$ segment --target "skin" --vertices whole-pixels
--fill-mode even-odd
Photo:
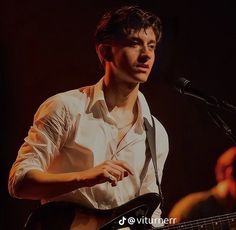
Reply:
[[[236,184],[235,179],[231,178],[229,178],[217,184],[212,190],[212,192],[216,199],[221,203],[222,203],[222,206],[226,207],[230,210],[233,210],[234,206],[235,208],[236,200]]]
[[[137,117],[137,107],[136,102],[140,83],[146,82],[151,71],[155,57],[156,37],[151,27],[137,32],[133,31],[126,40],[119,43],[105,44],[101,44],[96,48],[99,56],[105,63],[104,90],[105,100],[109,111],[119,125],[121,122],[133,124]],[[17,196],[27,199],[35,199],[50,198],[84,187],[93,186],[100,183],[109,182],[114,186],[125,177],[134,175],[132,167],[123,161],[117,160],[107,160],[102,163],[90,169],[78,172],[56,174],[52,174],[36,170],[30,170],[25,176],[16,190]],[[130,127],[120,130],[117,138],[118,144],[125,135]]]
[[[108,61],[107,60],[105,66],[104,87],[105,101],[112,116],[115,117],[118,124],[134,122],[131,125],[135,122],[138,113],[136,102],[140,83],[146,82],[153,66],[155,58],[156,38],[152,28],[147,28],[130,34],[125,41],[107,46],[108,45],[100,45],[100,50],[105,48],[104,56],[108,56],[112,59]],[[127,129],[123,130],[118,133],[118,141],[119,143],[130,127],[127,127]]]
[[[218,158],[215,171],[216,175],[217,183],[214,187],[207,191],[200,192],[191,194],[185,197],[178,202],[171,211],[169,215],[171,217],[176,217],[176,223],[183,221],[185,214],[190,210],[201,200],[206,199],[209,195],[213,195],[225,211],[230,212],[235,210],[236,202],[236,181],[235,174],[234,169],[235,171],[234,165],[236,154],[236,147],[232,147],[227,150]]]
[[[232,210],[234,206],[235,208],[236,200],[236,188],[235,171],[234,164],[236,156],[236,148],[235,146],[228,149],[221,155],[217,161],[216,168],[215,167],[216,178],[218,182],[218,184],[212,189],[213,193],[213,194],[223,206],[227,207]]]

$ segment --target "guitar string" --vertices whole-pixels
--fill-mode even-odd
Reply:
[[[233,226],[229,219],[223,219],[223,218],[216,220],[216,218],[213,219],[216,221],[210,220],[207,221],[201,220],[202,221],[198,220],[194,221],[194,223],[192,222],[181,223],[174,225],[170,226],[166,226],[163,228],[161,229],[189,229],[199,227],[203,226],[204,228],[205,230],[208,225],[209,227],[209,224],[214,226],[213,223],[219,223],[218,226],[221,230],[222,228],[222,224],[223,224],[227,221],[229,226]]]
[[[160,229],[179,229],[186,230],[184,229],[188,230],[191,229],[197,229],[195,228],[200,229],[198,228],[203,229],[208,229],[208,227],[212,227],[214,227],[210,229],[215,229],[215,227],[218,229],[222,230],[225,229],[225,225],[221,225],[225,223],[224,222],[219,221],[217,221],[221,223],[217,225],[213,225],[213,222],[207,222],[209,223],[204,222],[192,224],[191,223],[185,224],[186,223],[178,224],[174,225],[176,226],[166,226],[163,228]],[[233,227],[236,225],[232,225],[232,223],[228,223],[227,226],[229,227]],[[157,229],[159,229],[158,227]],[[210,226],[209,225],[210,223]]]
[[[206,220],[200,220],[192,221],[184,223],[180,223],[175,225],[170,226],[166,226],[162,229],[188,229],[198,227],[202,225],[204,226],[202,227],[207,227],[207,225],[212,224],[217,222],[221,223],[218,225],[222,230],[222,226],[221,225],[225,223],[227,221],[229,226],[231,226],[232,222],[230,222],[229,218],[223,218],[217,217],[221,219],[214,218],[214,219],[205,221]],[[213,220],[214,220],[216,221],[214,222]],[[234,221],[236,220],[235,218]]]
[[[173,225],[165,226],[162,228],[160,229],[178,229],[179,226],[182,229],[187,229],[199,226],[204,225],[212,224],[217,222],[220,225],[226,223],[224,222],[228,222],[228,224],[232,224],[232,222],[229,222],[233,220],[235,223],[236,221],[236,211],[235,213],[225,214],[219,216],[211,217],[206,218],[192,221],[180,223]]]

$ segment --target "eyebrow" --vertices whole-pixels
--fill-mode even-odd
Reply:
[[[141,38],[134,36],[130,36],[132,37],[128,37],[127,40],[136,40],[140,42],[144,42],[143,41]],[[157,43],[157,41],[152,39],[149,41],[148,40],[148,44],[153,43]]]

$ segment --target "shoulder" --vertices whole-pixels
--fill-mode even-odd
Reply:
[[[152,115],[155,127],[155,134],[156,148],[157,152],[160,156],[157,158],[162,157],[164,157],[166,159],[167,156],[169,151],[169,142],[168,135],[165,128],[164,127],[159,120],[158,120],[153,116]]]
[[[52,114],[56,114],[59,116],[65,115],[70,116],[74,116],[78,114],[79,113],[83,113],[85,110],[88,103],[89,98],[87,94],[83,92],[84,91],[79,89],[75,89],[73,90],[68,91],[60,93],[59,93],[50,97],[41,104],[38,109],[35,115],[36,119],[39,116],[43,116]],[[87,89],[90,87],[85,87],[83,89]]]
[[[168,135],[165,128],[164,127],[160,121],[152,115],[151,114],[149,107],[144,95],[139,91],[138,96],[139,101],[141,106],[141,110],[143,114],[143,116],[146,116],[149,120],[150,123],[152,123],[151,121],[151,117],[152,117],[154,122],[155,128],[155,136],[156,148],[158,155],[165,155],[165,159],[167,155],[169,150],[169,146]]]
[[[164,138],[168,138],[168,136],[167,132],[165,128],[162,124],[157,118],[152,115],[155,125],[156,132],[156,136],[157,135],[159,136],[160,135],[164,137]]]
[[[149,106],[146,100],[144,95],[139,91],[138,93],[138,97],[141,107],[142,113],[148,117],[152,116],[154,120],[157,134],[162,134],[166,136],[167,136],[167,133],[164,127],[158,119],[151,115],[151,110],[150,112]]]
[[[192,211],[197,205],[206,200],[210,197],[210,191],[205,191],[201,192],[198,192],[190,194],[185,197],[181,199],[175,204],[170,213],[168,216],[177,218],[177,221],[180,222],[189,219],[189,216]]]
[[[190,207],[195,205],[195,204],[200,202],[208,198],[209,197],[209,193],[208,191],[204,191],[202,192],[198,192],[190,194],[183,198],[178,202],[176,206],[185,207]]]

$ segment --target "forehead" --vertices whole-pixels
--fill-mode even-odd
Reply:
[[[127,38],[138,38],[143,40],[147,40],[156,41],[156,36],[153,29],[150,27],[146,28],[142,28],[139,30],[137,30],[131,29],[129,34],[128,34]]]

